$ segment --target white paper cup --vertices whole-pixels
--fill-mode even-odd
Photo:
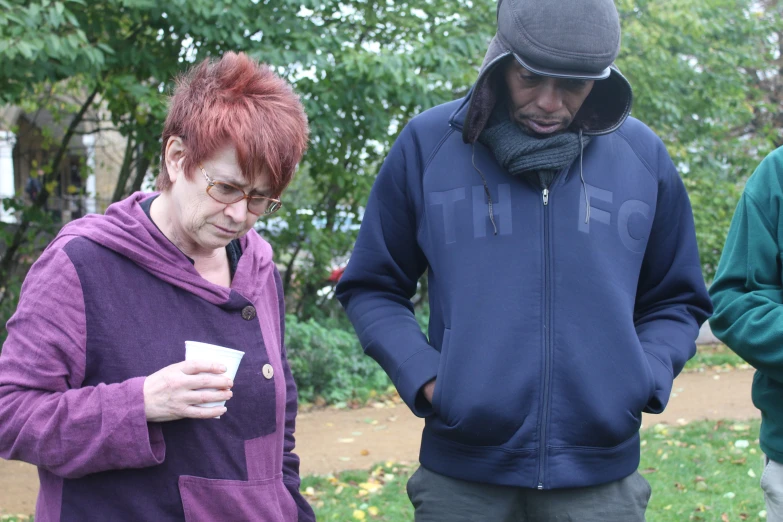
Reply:
[[[233,380],[237,371],[244,352],[216,345],[201,342],[191,341],[185,341],[186,351],[185,360],[202,360],[221,363],[228,369],[224,374]],[[198,404],[199,407],[209,407],[224,406],[226,401],[213,402]]]

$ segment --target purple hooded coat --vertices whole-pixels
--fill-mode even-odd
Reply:
[[[0,458],[23,460],[38,466],[41,485],[36,511],[36,522],[101,520],[198,521],[315,521],[313,511],[299,492],[299,459],[293,452],[297,395],[284,348],[284,306],[279,275],[273,263],[271,246],[252,230],[241,239],[242,253],[230,289],[212,284],[199,275],[190,261],[153,224],[138,204],[151,195],[138,193],[109,207],[105,215],[91,215],[67,225],[32,267],[24,283],[16,314],[7,323],[8,337],[0,357]],[[146,376],[168,365],[184,360],[186,339],[213,343],[245,351],[225,414],[219,419],[186,419],[162,423],[147,423],[144,410],[143,385]],[[272,366],[273,376],[263,374],[264,365]]]

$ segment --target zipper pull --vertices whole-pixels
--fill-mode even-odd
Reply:
[[[544,206],[547,206],[548,205],[549,197],[549,190],[548,188],[544,188],[542,192],[543,196],[543,202]]]

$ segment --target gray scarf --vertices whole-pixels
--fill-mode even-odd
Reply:
[[[516,176],[529,171],[537,172],[543,170],[558,171],[570,165],[579,155],[581,151],[579,134],[572,132],[567,132],[544,138],[537,138],[526,134],[518,124],[512,120],[505,103],[497,103],[487,125],[478,137],[479,141],[491,149],[498,162],[511,174]],[[586,146],[590,140],[590,136],[583,136],[581,146]]]

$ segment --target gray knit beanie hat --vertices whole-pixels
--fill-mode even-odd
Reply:
[[[519,63],[532,72],[545,76],[590,79],[606,79],[610,74],[610,66],[619,53],[621,34],[619,16],[613,0],[499,0],[497,10],[498,31],[497,36],[512,52]]]

